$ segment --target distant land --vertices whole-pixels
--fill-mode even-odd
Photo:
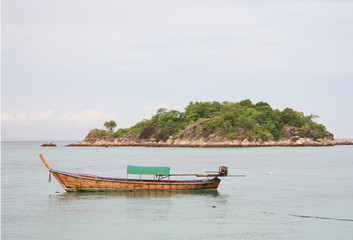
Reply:
[[[119,128],[116,132],[99,129],[94,129],[90,130],[85,139],[75,143],[69,144],[69,146],[156,146],[179,147],[209,147],[272,146],[330,146],[347,144],[353,144],[349,141],[336,142],[332,133],[326,130],[325,126],[314,121],[317,115],[306,115],[291,108],[286,108],[282,111],[273,108],[266,102],[253,103],[248,99],[236,103],[230,102],[192,102],[186,107],[184,112],[162,108],[158,109],[157,113],[150,119],[146,119],[127,129]]]

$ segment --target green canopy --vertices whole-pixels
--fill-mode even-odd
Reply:
[[[136,166],[128,165],[127,168],[127,174],[142,174],[161,175],[169,175],[170,173],[170,167],[168,166],[161,166],[155,167],[157,166],[151,167]]]

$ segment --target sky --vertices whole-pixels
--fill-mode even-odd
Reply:
[[[302,112],[306,115],[313,114],[321,116],[315,121],[323,124],[337,138],[353,138],[353,1],[313,0],[248,0],[152,0],[146,1],[122,0],[69,0],[1,0],[1,141],[40,140],[46,141],[65,140],[82,140],[91,128],[102,128],[105,121],[114,120],[119,127],[127,128],[142,120],[151,118],[160,107],[182,111],[192,101],[222,101],[237,102],[248,98],[255,103],[261,101],[269,103],[272,108],[282,110],[287,107]]]

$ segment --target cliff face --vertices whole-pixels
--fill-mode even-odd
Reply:
[[[239,128],[234,139],[230,139],[225,136],[221,136],[211,131],[201,131],[203,125],[212,120],[211,117],[193,125],[187,127],[177,135],[169,137],[169,139],[165,140],[160,132],[153,126],[148,126],[139,134],[126,135],[123,137],[119,138],[111,136],[106,130],[94,129],[90,130],[85,139],[81,141],[68,145],[71,146],[157,146],[180,147],[221,147],[232,146],[236,147],[245,146],[332,146],[340,143],[334,142],[333,134],[329,133],[323,138],[314,140],[313,136],[314,132],[308,132],[304,138],[299,136],[300,128],[288,125],[284,125],[281,131],[283,138],[277,141],[270,140],[266,141],[252,137],[252,138],[247,137],[244,129]]]

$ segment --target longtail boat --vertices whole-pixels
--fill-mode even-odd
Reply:
[[[221,181],[219,177],[226,177],[228,174],[228,168],[224,166],[219,167],[219,171],[207,171],[206,174],[170,174],[170,167],[144,167],[127,165],[127,171],[126,178],[119,178],[101,177],[94,175],[78,173],[73,173],[52,169],[45,160],[42,154],[38,154],[49,171],[49,174],[53,175],[56,179],[67,192],[84,191],[113,191],[126,190],[130,191],[139,190],[162,190],[166,191],[183,190],[205,190],[203,189],[213,190],[217,189]],[[175,176],[190,176],[203,177],[206,179],[198,180],[170,180],[170,178]],[[140,177],[139,179],[129,179],[128,174],[138,174]],[[141,179],[141,174],[142,175],[154,175],[154,179]],[[245,176],[243,175],[232,175],[235,176]]]

